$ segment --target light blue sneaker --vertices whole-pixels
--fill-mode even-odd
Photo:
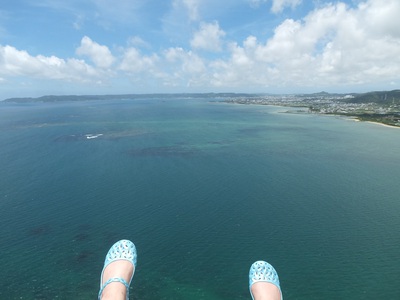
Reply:
[[[279,288],[281,296],[281,300],[283,299],[282,292],[280,288],[280,284],[278,275],[276,271],[273,266],[268,263],[264,261],[257,261],[252,264],[252,265],[249,272],[249,289],[253,300],[255,300],[251,291],[251,287],[254,283],[259,282],[267,282],[273,284]]]
[[[127,300],[129,297],[129,287],[133,277],[136,268],[137,260],[137,254],[135,245],[131,241],[127,240],[120,240],[113,245],[109,250],[106,256],[103,269],[101,273],[100,290],[98,296],[99,300],[103,291],[105,287],[109,284],[113,282],[119,282],[126,286],[127,292]],[[127,260],[133,264],[134,268],[132,275],[128,283],[122,278],[115,277],[111,278],[103,284],[103,274],[106,267],[111,263],[118,260]]]

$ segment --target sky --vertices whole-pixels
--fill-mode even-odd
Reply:
[[[342,1],[306,0],[21,0],[0,0],[0,100],[11,97],[36,97],[44,95],[89,94],[183,93],[214,92],[281,93],[310,93],[323,91],[344,93],[400,89],[400,0],[346,0]]]

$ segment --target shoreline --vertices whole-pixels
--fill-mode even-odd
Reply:
[[[321,113],[317,112],[316,114],[320,115],[338,117],[342,117],[349,120],[356,122],[364,122],[382,126],[389,128],[393,128],[400,129],[400,126],[386,124],[384,123],[374,121],[360,120],[358,116],[346,115],[339,114]],[[300,109],[293,113],[302,113],[308,114],[306,111],[302,112]],[[268,104],[268,105],[272,106],[285,107],[289,107],[287,106],[281,106]],[[294,112],[287,111],[281,112],[283,113],[292,113]],[[291,108],[299,108],[296,106],[292,107],[288,106]]]
[[[294,106],[286,105],[282,104],[282,105],[275,103],[244,103],[236,101],[222,101],[220,102],[232,104],[247,105],[273,106],[276,107],[298,109],[294,112],[289,110],[279,112],[279,113],[296,114],[302,114],[300,113],[309,114],[305,111],[302,111],[298,108],[304,108],[307,106]],[[343,118],[357,122],[365,122],[382,126],[389,128],[400,128],[400,126],[392,125],[387,124],[375,121],[361,120],[360,120],[359,116],[355,115],[329,113],[313,112],[315,114],[327,116],[343,117]]]
[[[390,128],[395,128],[400,129],[400,126],[390,125],[383,123],[372,121],[363,121],[359,119],[356,117],[349,116],[348,118],[347,116],[347,120],[353,121],[356,122],[364,122],[373,124],[382,126]]]
[[[389,128],[393,128],[400,129],[400,126],[386,124],[384,123],[373,121],[360,120],[357,116],[350,116],[342,115],[330,114],[318,113],[316,114],[323,115],[327,115],[343,117],[345,119],[355,122],[364,122],[377,125],[383,126]]]
[[[393,128],[400,129],[400,127],[398,126],[385,124],[383,123],[371,121],[365,121],[365,122],[378,125],[390,128]],[[360,121],[359,119],[358,121]]]

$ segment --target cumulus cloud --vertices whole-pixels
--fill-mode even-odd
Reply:
[[[36,78],[40,78],[81,82],[88,82],[92,79],[98,79],[101,74],[92,67],[88,65],[83,61],[74,58],[65,60],[54,56],[44,56],[40,55],[36,56],[32,56],[26,51],[17,49],[11,46],[0,46],[0,74],[7,76],[28,76]]]
[[[221,39],[225,36],[225,31],[221,30],[217,22],[211,23],[202,23],[199,30],[195,33],[191,41],[191,45],[193,49],[194,48],[212,51],[220,51],[222,47],[222,43]]]
[[[131,47],[124,50],[123,57],[118,69],[132,74],[135,74],[143,72],[145,73],[150,72],[154,69],[157,64],[158,59],[158,55],[145,56],[141,54],[139,50],[133,47]]]
[[[231,54],[229,61],[218,61],[213,65],[215,83],[222,85],[226,82],[232,85],[242,82],[267,86],[289,86],[348,85],[365,84],[395,77],[399,78],[400,70],[400,42],[398,38],[399,26],[397,19],[393,19],[393,10],[400,12],[400,3],[395,0],[387,1],[388,8],[382,9],[377,0],[361,3],[355,10],[342,3],[330,4],[313,11],[302,20],[287,19],[276,28],[273,36],[265,42],[258,41],[256,37],[250,36],[241,45],[233,44],[230,49]],[[256,79],[253,74],[258,74]]]
[[[177,67],[176,69],[183,72],[187,74],[198,74],[203,72],[207,69],[201,57],[197,55],[191,51],[186,51],[182,48],[171,48],[164,52],[167,62],[172,63],[176,63]]]
[[[379,36],[379,35],[390,36],[394,38],[400,38],[400,18],[398,17],[400,10],[400,1],[390,0],[383,2],[379,0],[371,0],[366,2],[362,2],[359,6],[359,18],[368,21],[365,25],[369,32]]]
[[[170,48],[164,51],[164,56],[165,64],[168,69],[168,75],[163,77],[163,84],[167,86],[174,86],[179,85],[189,87],[198,87],[208,85],[208,69],[203,59],[199,56],[191,51],[187,51],[180,47],[176,47],[174,48]]]
[[[173,47],[166,49],[159,55],[155,54],[144,55],[135,47],[130,47],[124,50],[118,70],[129,76],[132,81],[139,85],[148,85],[145,81],[155,83],[160,86],[173,87],[203,86],[208,84],[207,77],[207,68],[202,58],[190,50],[188,51],[180,47]]]
[[[107,46],[101,45],[91,40],[89,37],[86,36],[82,38],[80,47],[77,48],[76,53],[79,55],[88,57],[92,60],[95,65],[101,68],[109,68],[115,60],[111,52]]]

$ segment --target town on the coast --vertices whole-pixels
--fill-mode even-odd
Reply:
[[[392,91],[373,92],[362,94],[332,94],[324,92],[312,94],[282,95],[249,95],[238,97],[233,97],[229,99],[223,100],[223,102],[242,104],[271,105],[293,107],[301,107],[303,112],[324,114],[339,115],[351,117],[361,121],[367,121],[380,123],[392,126],[400,127],[400,90],[394,90]]]

